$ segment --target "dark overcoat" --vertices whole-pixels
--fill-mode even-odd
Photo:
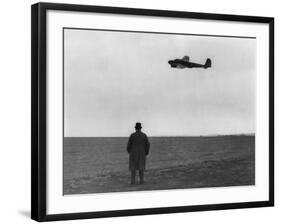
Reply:
[[[137,131],[134,133],[130,135],[127,146],[127,151],[129,154],[129,169],[132,170],[145,170],[145,165],[146,155],[148,155],[150,146],[150,144],[146,135],[140,131]]]

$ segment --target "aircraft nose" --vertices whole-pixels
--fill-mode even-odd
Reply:
[[[171,67],[176,67],[176,65],[173,60],[169,60],[168,63],[169,63]]]

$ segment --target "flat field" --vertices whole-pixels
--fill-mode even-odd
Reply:
[[[126,146],[128,138],[119,137],[85,138],[64,138],[63,175],[64,173],[63,184],[64,194],[78,194],[95,193],[118,192],[152,190],[177,189],[211,187],[218,187],[251,185],[255,185],[255,136],[251,135],[231,135],[227,136],[191,137],[148,137],[151,144],[150,152],[147,158],[145,177],[145,184],[130,185],[130,173],[128,169],[128,154],[126,150]]]

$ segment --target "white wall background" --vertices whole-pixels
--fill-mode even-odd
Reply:
[[[0,26],[1,30],[0,39],[0,78],[0,148],[1,152],[0,161],[0,223],[36,223],[29,218],[30,214],[30,5],[37,1],[12,0],[14,1],[2,1],[0,9]],[[189,0],[175,0],[171,1],[149,0],[70,0],[66,1],[60,0],[61,3],[69,3],[146,8],[202,12],[267,16],[275,17],[275,100],[275,154],[276,204],[275,208],[262,208],[219,211],[174,214],[111,218],[92,220],[78,220],[59,223],[101,223],[105,224],[114,223],[181,223],[225,223],[229,224],[244,223],[279,223],[281,216],[281,204],[280,191],[281,183],[280,172],[281,168],[280,163],[280,152],[281,142],[279,137],[281,125],[280,117],[281,111],[280,97],[281,97],[280,65],[276,62],[280,61],[280,18],[280,3],[276,0],[259,1],[243,0]]]

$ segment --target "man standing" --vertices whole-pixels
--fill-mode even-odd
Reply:
[[[147,137],[145,133],[141,132],[141,127],[142,129],[141,123],[136,123],[135,128],[136,132],[132,134],[129,138],[127,146],[127,151],[129,154],[129,168],[131,172],[131,184],[135,184],[135,178],[137,169],[138,170],[140,179],[140,184],[144,184],[144,180],[145,160],[149,152],[150,144]]]

